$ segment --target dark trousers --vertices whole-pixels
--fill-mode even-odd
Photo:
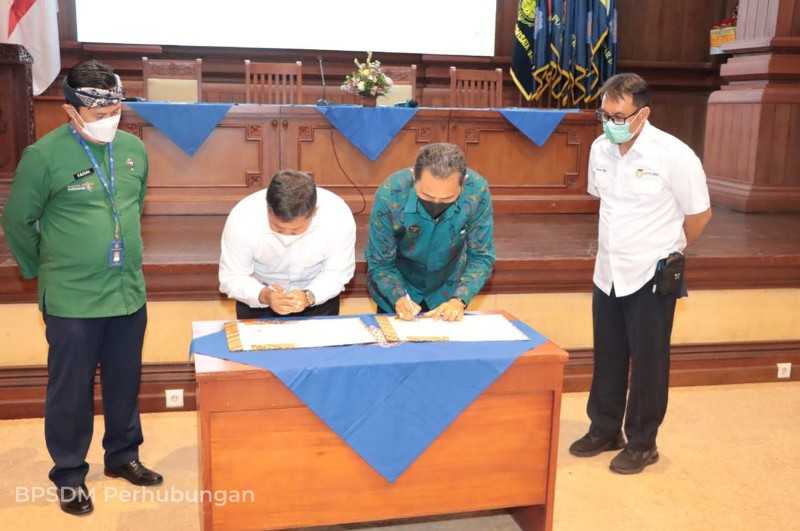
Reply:
[[[642,288],[629,296],[617,297],[612,290],[610,297],[594,286],[592,303],[594,339],[594,372],[587,408],[592,434],[612,436],[621,430],[624,417],[628,446],[635,450],[651,449],[655,444],[657,431],[665,416],[668,398],[670,340],[672,330],[676,299],[675,295],[665,296],[652,293],[653,283],[649,282]]]
[[[337,296],[319,305],[309,307],[301,312],[289,314],[284,316],[275,312],[270,308],[252,308],[238,300],[236,304],[236,313],[237,319],[258,319],[288,317],[303,317],[339,315],[340,309],[340,296]]]
[[[126,316],[103,318],[61,318],[44,314],[48,346],[48,380],[45,410],[45,437],[48,450],[55,464],[48,476],[57,486],[76,486],[83,483],[89,467],[85,460],[92,437],[94,408],[94,384],[96,369],[100,364],[105,431],[102,443],[105,451],[104,465],[114,467],[138,458],[138,448],[143,441],[139,412],[138,397],[141,375],[143,338],[147,320],[146,305],[134,313]]]

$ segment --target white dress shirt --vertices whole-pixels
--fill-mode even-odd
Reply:
[[[622,157],[618,147],[603,136],[596,139],[591,147],[588,179],[588,193],[600,198],[598,251],[596,257],[593,282],[605,293],[610,294],[613,285],[616,296],[624,296],[634,293],[654,277],[657,261],[676,251],[682,252],[687,244],[683,226],[685,216],[702,213],[711,206],[703,165],[691,148],[673,136],[660,130],[647,122],[630,150]]]
[[[316,305],[322,304],[341,293],[354,274],[356,227],[351,210],[342,199],[330,191],[317,187],[317,210],[307,231],[286,247],[269,226],[265,189],[249,195],[237,203],[228,216],[222,236],[219,273],[220,291],[254,308],[267,307],[259,301],[259,294],[266,285],[277,285],[287,291],[308,289],[313,293]]]

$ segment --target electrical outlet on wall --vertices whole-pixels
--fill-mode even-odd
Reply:
[[[788,363],[777,363],[777,378],[782,379],[787,379],[791,377],[791,372],[792,364],[787,362]]]
[[[166,408],[182,408],[184,405],[184,398],[183,389],[166,389],[165,394]]]

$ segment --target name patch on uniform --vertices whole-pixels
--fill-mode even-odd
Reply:
[[[94,169],[90,167],[90,168],[85,169],[77,172],[73,174],[73,178],[77,180],[88,176],[94,173]]]
[[[660,175],[656,172],[641,168],[636,169],[636,176],[638,177],[649,176],[653,176],[657,177]]]
[[[92,191],[94,188],[94,183],[90,182],[83,182],[85,183],[69,185],[66,190],[70,192],[79,191]]]

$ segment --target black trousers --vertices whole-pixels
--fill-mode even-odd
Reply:
[[[48,346],[48,380],[45,410],[45,437],[48,450],[55,464],[48,476],[57,486],[76,486],[83,483],[89,467],[85,459],[92,439],[93,429],[95,372],[99,363],[101,376],[105,431],[102,443],[105,451],[105,466],[115,467],[138,458],[138,448],[143,442],[138,400],[141,375],[143,339],[147,320],[146,305],[134,313],[126,316],[103,318],[62,318],[44,314]]]
[[[258,319],[287,317],[324,316],[339,315],[340,309],[340,296],[337,296],[319,305],[306,308],[304,311],[290,314],[284,316],[275,312],[270,308],[252,308],[238,300],[236,304],[236,313],[237,319]]]
[[[587,408],[593,435],[612,436],[621,430],[623,421],[629,448],[636,450],[651,449],[655,444],[658,429],[665,416],[668,398],[670,340],[677,296],[665,296],[653,293],[652,280],[635,293],[618,298],[613,291],[608,296],[595,286],[593,292],[592,308],[593,314],[594,372]]]

